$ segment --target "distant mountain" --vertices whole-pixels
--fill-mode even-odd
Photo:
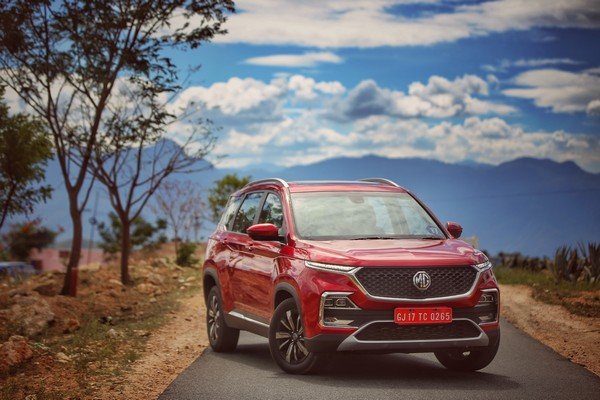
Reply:
[[[574,245],[581,241],[600,241],[600,174],[592,174],[584,171],[572,162],[559,163],[544,159],[522,158],[495,166],[484,164],[449,164],[433,160],[414,158],[392,159],[374,156],[367,156],[360,158],[335,158],[313,164],[280,169],[274,172],[269,165],[262,165],[258,169],[215,169],[176,178],[193,180],[208,189],[215,180],[227,173],[236,172],[241,175],[251,175],[255,179],[276,176],[289,180],[333,179],[350,180],[371,177],[384,177],[392,180],[412,191],[428,204],[442,221],[452,220],[462,224],[465,236],[476,235],[479,239],[481,248],[494,253],[500,251],[518,251],[530,255],[552,255],[557,246],[565,244]],[[48,181],[56,186],[52,201],[39,208],[39,213],[50,226],[61,225],[67,230],[58,240],[68,239],[69,223],[66,197],[57,168],[51,166],[48,170]],[[104,218],[111,209],[102,188],[98,186],[99,197],[98,218]],[[89,202],[85,220],[90,219],[94,201],[94,194]],[[87,240],[91,229],[88,223],[84,231]]]

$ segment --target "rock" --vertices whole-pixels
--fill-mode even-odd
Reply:
[[[184,281],[187,282],[192,282],[196,280],[197,278],[195,276],[191,276],[189,277]]]
[[[145,330],[133,330],[133,331],[137,336],[142,337],[146,337],[150,335],[150,332]]]
[[[40,297],[37,292],[29,292],[27,296],[15,296],[16,302],[10,309],[10,318],[13,323],[19,326],[19,331],[26,336],[31,337],[39,334],[48,328],[49,324],[53,322],[56,317],[46,300]]]
[[[24,288],[18,288],[8,291],[8,293],[9,297],[13,297],[17,295],[27,295],[27,290]]]
[[[25,400],[37,400],[37,395],[35,394],[30,394],[25,397]]]
[[[161,275],[154,273],[150,273],[147,278],[148,281],[152,284],[158,286],[164,284],[165,280],[165,277]]]
[[[112,316],[102,316],[99,320],[100,323],[105,324],[112,324],[112,320],[113,320]]]
[[[108,282],[109,283],[113,285],[119,286],[123,286],[122,282],[116,279],[112,278],[113,279],[109,279]]]
[[[46,283],[33,288],[34,291],[42,295],[47,296],[54,296],[58,294],[58,292],[56,286],[52,283]]]
[[[56,356],[58,362],[63,363],[67,363],[71,361],[71,359],[69,356],[62,352],[58,352],[55,356]]]
[[[7,372],[9,368],[18,366],[20,365],[33,356],[32,350],[28,343],[26,338],[22,336],[12,335],[0,348],[0,371]]]
[[[158,287],[155,285],[151,283],[140,283],[136,288],[140,293],[145,294],[151,294],[157,291]]]
[[[113,328],[112,328],[107,331],[107,336],[112,339],[116,339],[120,338],[120,334]]]
[[[69,318],[65,323],[65,327],[63,331],[63,333],[70,333],[74,332],[80,328],[80,323],[78,319],[74,318]]]
[[[157,301],[158,300],[154,297],[150,298],[149,302],[152,303],[156,303]]]

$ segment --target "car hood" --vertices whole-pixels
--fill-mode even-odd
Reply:
[[[301,248],[307,252],[307,258],[311,261],[343,265],[370,266],[425,266],[448,265],[469,265],[476,264],[486,261],[486,256],[464,241],[454,239],[434,240],[408,239],[396,239],[392,240],[346,240],[324,241],[302,241]]]

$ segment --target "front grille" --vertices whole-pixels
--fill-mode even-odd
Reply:
[[[368,293],[372,296],[394,298],[421,299],[453,296],[467,293],[473,285],[477,272],[472,266],[461,266],[457,267],[449,266],[447,267],[417,267],[403,268],[393,267],[389,268],[377,267],[365,267],[356,272],[355,276]],[[431,277],[431,285],[425,290],[418,290],[413,283],[413,276],[420,271],[425,271]]]
[[[470,321],[455,321],[450,324],[428,325],[398,325],[392,322],[384,322],[374,323],[361,330],[356,336],[357,339],[363,341],[400,341],[423,340],[463,339],[470,338],[474,338],[480,336],[480,332]]]

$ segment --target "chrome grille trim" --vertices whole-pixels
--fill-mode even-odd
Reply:
[[[470,288],[467,292],[460,294],[450,296],[426,298],[419,299],[413,298],[389,297],[371,295],[356,276],[356,273],[364,268],[369,268],[367,267],[359,267],[348,273],[345,273],[357,286],[365,296],[372,300],[386,301],[391,302],[401,302],[426,303],[441,302],[451,300],[458,300],[470,297],[474,293],[481,276],[481,271],[477,271],[476,275]],[[414,267],[406,267],[409,268],[416,268]],[[442,265],[440,268],[444,268]],[[402,268],[401,266],[396,268]]]

